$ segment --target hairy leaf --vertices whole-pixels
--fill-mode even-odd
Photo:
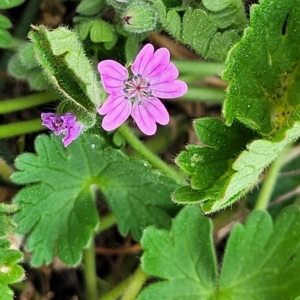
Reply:
[[[203,211],[207,213],[213,212],[221,209],[233,203],[252,186],[257,183],[259,176],[271,162],[277,158],[287,146],[300,136],[300,123],[295,123],[294,127],[287,131],[279,134],[271,141],[261,139],[257,139],[248,144],[245,150],[238,154],[243,144],[252,135],[244,131],[239,131],[235,132],[237,140],[241,135],[240,141],[235,142],[233,131],[236,127],[229,127],[222,132],[221,129],[214,131],[214,127],[207,126],[207,129],[198,135],[204,142],[207,146],[200,146],[192,145],[188,146],[187,151],[180,153],[176,161],[181,168],[191,176],[191,184],[192,189],[187,193],[183,194],[180,189],[173,194],[173,200],[180,203],[199,202],[209,200],[202,205]],[[206,125],[215,120],[206,119],[207,121],[199,119],[196,123]],[[193,188],[196,194],[192,196]]]
[[[274,135],[279,131],[290,126],[299,119],[300,97],[300,73],[299,69],[300,57],[300,25],[297,21],[300,17],[300,0],[280,0],[276,1],[261,1],[260,5],[251,6],[250,26],[246,31],[244,37],[232,50],[226,64],[226,68],[223,78],[229,82],[227,94],[224,105],[224,115],[229,125],[236,119],[267,137]]]
[[[183,209],[174,220],[172,228],[170,232],[152,227],[146,229],[141,242],[144,252],[142,259],[142,266],[145,272],[161,279],[162,280],[150,285],[139,295],[138,300],[151,300],[160,299],[171,300],[175,299],[202,300],[222,300],[226,299],[237,300],[247,300],[258,299],[271,300],[281,298],[287,300],[295,300],[300,294],[300,279],[298,275],[300,264],[300,213],[299,208],[291,206],[283,210],[274,222],[266,212],[256,211],[251,214],[246,221],[245,225],[236,224],[231,233],[227,243],[221,269],[219,275],[216,266],[216,258],[213,246],[211,222],[201,214],[197,206],[190,206]]]
[[[14,182],[21,184],[30,184],[22,189],[17,195],[14,201],[19,205],[20,209],[14,217],[19,232],[23,234],[29,234],[26,245],[27,249],[32,252],[32,265],[49,264],[57,250],[58,255],[65,263],[73,265],[80,261],[82,248],[87,246],[95,231],[98,226],[98,216],[93,197],[93,192],[95,185],[99,187],[117,219],[120,232],[125,235],[131,232],[135,239],[139,239],[143,229],[149,225],[155,225],[159,227],[168,227],[170,223],[170,214],[174,213],[177,209],[170,200],[170,194],[177,185],[173,180],[153,172],[148,164],[139,160],[129,159],[118,150],[107,148],[103,140],[99,137],[91,135],[82,136],[65,149],[57,137],[51,135],[51,139],[44,135],[37,137],[35,145],[37,154],[23,154],[16,159],[16,166],[19,171],[12,176]]]
[[[7,205],[2,203],[0,206],[0,293],[1,299],[5,300],[9,300],[13,299],[13,292],[8,285],[12,283],[18,282],[22,280],[24,276],[24,271],[22,267],[17,263],[22,260],[23,256],[21,252],[15,249],[19,245],[13,245],[13,241],[19,239],[15,233],[15,225],[12,221],[7,214],[13,212],[17,209],[15,205]]]

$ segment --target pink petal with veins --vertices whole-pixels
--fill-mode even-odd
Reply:
[[[157,128],[156,123],[163,125],[169,124],[169,116],[168,112],[164,106],[161,101],[155,98],[150,98],[148,99],[144,99],[141,104],[134,103],[131,114],[138,126],[142,132],[148,135],[153,135],[156,131]]]
[[[178,80],[173,80],[173,81],[157,83],[158,84],[151,84],[151,90],[154,96],[167,99],[175,98],[183,96],[187,91],[188,89],[187,85],[184,81]]]
[[[159,49],[153,53],[154,48],[151,44],[147,44],[140,52],[136,58],[132,66],[132,70],[135,75],[140,74],[148,80],[155,78],[159,76],[164,72],[168,65],[170,58],[170,54],[167,48],[162,48]]]
[[[97,112],[101,115],[105,115],[102,122],[102,126],[106,131],[110,131],[115,129],[118,127],[127,120],[130,115],[132,109],[132,105],[130,101],[124,99],[124,96],[110,96],[106,102],[104,104]]]
[[[168,82],[177,79],[179,72],[175,65],[173,63],[169,62],[163,73],[156,77],[151,79],[150,81],[151,85],[153,85],[157,83]]]
[[[98,70],[100,74],[103,86],[107,93],[116,95],[117,94],[121,92],[122,92],[123,88],[124,82],[128,77],[128,73],[127,69],[117,62],[116,62],[112,60],[103,60],[105,61],[101,61],[98,65]]]
[[[140,105],[134,102],[132,112],[132,116],[134,119],[137,125],[142,132],[147,135],[154,135],[157,129],[156,123],[152,118],[148,111],[147,111],[143,105]]]

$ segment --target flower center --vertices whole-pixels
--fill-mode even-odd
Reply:
[[[55,118],[52,122],[53,126],[54,126],[55,130],[60,130],[65,128],[66,127],[64,123],[64,120],[59,116]]]
[[[124,80],[124,86],[123,91],[125,94],[125,99],[133,102],[137,102],[139,104],[142,102],[143,98],[148,98],[152,96],[152,92],[150,88],[150,83],[144,78],[143,78],[141,74],[137,74],[139,75],[135,75],[129,76],[127,80]]]

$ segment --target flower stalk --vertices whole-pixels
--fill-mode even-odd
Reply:
[[[150,163],[164,174],[169,176],[179,182],[184,183],[185,183],[183,178],[179,172],[178,172],[167,164],[156,155],[149,150],[133,133],[130,129],[126,124],[122,124],[118,129],[120,133],[132,147]]]

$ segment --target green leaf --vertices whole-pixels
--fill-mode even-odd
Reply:
[[[255,211],[247,218],[245,225],[239,224],[235,225],[227,242],[220,275],[217,274],[215,253],[213,247],[211,222],[206,218],[202,216],[198,208],[194,206],[190,206],[183,209],[174,220],[172,228],[170,232],[152,227],[146,229],[141,242],[144,252],[142,259],[142,268],[149,274],[160,278],[163,280],[152,284],[143,290],[137,300],[145,300],[160,299],[171,300],[175,299],[204,300],[249,300],[258,299],[271,300],[281,298],[287,300],[295,300],[300,294],[300,279],[298,275],[300,264],[300,213],[299,208],[291,206],[283,210],[273,223],[267,212]]]
[[[18,6],[24,2],[26,0],[0,0],[0,9],[7,9]]]
[[[105,5],[105,1],[103,0],[92,0],[94,1],[88,0],[81,0],[79,4],[76,9],[76,12],[83,15],[90,16],[94,15],[100,12],[100,11]]]
[[[12,241],[20,239],[16,235],[14,231],[15,229],[15,225],[12,221],[7,214],[16,211],[17,207],[14,205],[9,205],[1,203],[0,206],[0,291],[1,299],[8,300],[13,299],[13,294],[12,290],[8,286],[8,284],[18,282],[22,280],[24,276],[24,271],[22,267],[17,263],[23,259],[22,253],[18,250],[12,249],[11,246],[14,248],[19,246],[17,245],[12,245]]]
[[[243,5],[240,0],[235,0],[235,4],[223,10],[216,12],[207,12],[201,9],[192,9],[190,6],[186,11],[183,17],[182,23],[181,42],[190,46],[197,52],[204,57],[221,61],[226,59],[229,49],[240,39],[238,32],[244,29],[246,25],[246,19]],[[228,28],[228,32],[223,30]],[[167,23],[163,25],[166,27]]]
[[[244,29],[246,27],[247,23],[246,15],[244,11],[244,5],[242,1],[240,0],[236,0],[234,5],[231,5],[222,10],[215,12],[211,12],[209,15],[210,19],[211,17],[220,29],[224,29],[231,26],[236,28],[240,31]]]
[[[191,186],[195,189],[203,189],[208,187],[213,184],[230,168],[234,158],[245,146],[245,145],[253,136],[250,131],[237,124],[235,126],[227,127],[221,120],[214,118],[203,118],[195,121],[194,126],[197,136],[206,146],[187,145],[187,151],[182,152],[178,155],[176,162],[185,172],[191,175]]]
[[[90,38],[92,42],[97,43],[107,42],[116,41],[116,34],[113,26],[110,24],[102,20],[95,20],[94,22],[93,20],[90,29]]]
[[[212,11],[219,11],[224,9],[228,7],[232,4],[233,0],[221,0],[223,1],[217,0],[202,0],[203,5],[209,10]],[[237,0],[239,1],[241,0]]]
[[[139,295],[138,300],[165,299],[163,300],[176,299],[187,299],[191,300],[214,299],[210,297],[214,291],[217,278],[217,273],[216,256],[213,248],[212,235],[212,225],[209,219],[201,215],[200,209],[196,206],[190,206],[183,209],[177,216],[172,226],[171,232],[150,227],[145,230],[141,241],[144,252],[142,259],[142,267],[145,272],[154,276],[165,279],[165,281],[153,284],[148,287]]]
[[[191,186],[195,191],[196,194],[192,196],[193,189],[176,191],[173,195],[173,201],[180,203],[194,203],[198,197],[198,202],[208,201],[202,204],[202,208],[205,213],[210,213],[221,209],[233,203],[257,183],[260,175],[270,163],[278,157],[287,146],[297,139],[300,135],[300,124],[296,123],[292,128],[275,136],[272,141],[257,139],[248,144],[245,150],[238,154],[241,149],[246,143],[247,139],[251,138],[251,134],[236,124],[226,128],[221,122],[214,119],[196,120],[196,129],[198,137],[208,146],[202,146],[191,145],[187,147],[187,151],[180,153],[176,161],[185,172],[191,176]]]
[[[181,19],[178,13],[174,10],[169,10],[167,14],[166,19],[165,30],[169,32],[172,36],[178,40],[180,40],[181,34]]]
[[[290,206],[282,211],[275,220],[274,225],[269,215],[265,212],[257,211],[251,214],[244,225],[236,225],[232,231],[226,247],[219,284],[220,292],[224,294],[230,295],[230,299],[246,299],[244,300],[257,299],[272,300],[280,297],[287,300],[293,300],[300,296],[300,280],[298,276],[298,272],[300,265],[300,258],[299,254],[300,246],[300,213],[297,207]]]
[[[299,42],[300,36],[300,23],[295,21],[300,18],[300,0],[279,0],[277,1],[263,1],[258,5],[252,5],[250,13],[250,26],[245,32],[243,39],[233,48],[227,61],[223,78],[229,82],[227,94],[224,105],[224,115],[229,125],[236,119],[268,138],[274,135],[282,129],[290,127],[299,118],[300,98],[300,46]]]
[[[42,72],[42,70],[35,56],[34,52],[34,48],[32,43],[25,43],[21,45],[18,50],[18,54],[20,59],[20,63],[28,70],[32,69],[37,68]]]
[[[209,46],[210,41],[217,31],[217,27],[214,21],[211,20],[208,15],[204,11],[200,9],[196,9],[188,8],[184,15],[182,23],[182,42],[189,45],[199,53],[205,56]]]
[[[19,184],[30,184],[18,193],[14,201],[21,208],[14,217],[19,232],[23,234],[29,234],[26,245],[27,249],[33,253],[31,263],[36,266],[50,263],[56,250],[61,260],[70,265],[78,264],[81,258],[81,249],[87,246],[98,225],[98,217],[91,190],[95,185],[99,187],[117,219],[120,232],[124,235],[131,233],[135,239],[139,239],[143,229],[149,225],[154,225],[160,227],[168,227],[171,221],[170,216],[178,209],[170,200],[170,194],[178,186],[174,181],[151,170],[150,166],[145,162],[128,158],[118,150],[107,148],[103,140],[99,137],[91,135],[85,135],[72,143],[66,150],[59,139],[51,135],[51,139],[43,135],[37,138],[35,144],[37,155],[29,154],[23,154],[16,159],[16,166],[19,171],[12,175],[13,181]]]
[[[219,32],[214,35],[210,42],[208,52],[207,50],[206,56],[216,60],[223,61],[225,61],[226,58],[228,53],[223,49],[230,49],[232,45],[233,45],[240,40],[240,38],[238,34],[234,31],[226,31],[222,33]]]
[[[27,79],[29,83],[29,85],[32,90],[41,91],[45,90],[50,88],[49,83],[46,76],[44,74],[40,69],[38,70],[37,68],[29,71],[28,71],[26,80]]]
[[[5,16],[1,14],[0,15],[0,28],[7,29],[11,28],[12,27],[12,23],[11,23],[10,19]]]
[[[12,38],[11,34],[5,29],[0,28],[0,46],[1,48],[5,48],[9,46],[11,44]]]
[[[47,79],[42,69],[34,55],[34,49],[32,43],[23,43],[19,48],[17,52],[10,58],[8,66],[8,71],[13,77],[24,79],[28,81],[29,85],[32,90],[44,90],[50,87],[50,84]]]
[[[75,113],[79,120],[88,128],[94,125],[96,118],[96,110],[101,103],[101,98],[103,91],[100,86],[100,82],[95,72],[95,68],[91,66],[90,62],[85,55],[82,45],[77,36],[76,33],[64,27],[60,27],[51,31],[42,26],[34,27],[34,31],[29,32],[29,36],[34,45],[35,54],[39,62],[52,85],[58,90],[65,101],[72,103],[76,107],[76,111],[70,111]],[[92,119],[92,123],[86,121]]]

